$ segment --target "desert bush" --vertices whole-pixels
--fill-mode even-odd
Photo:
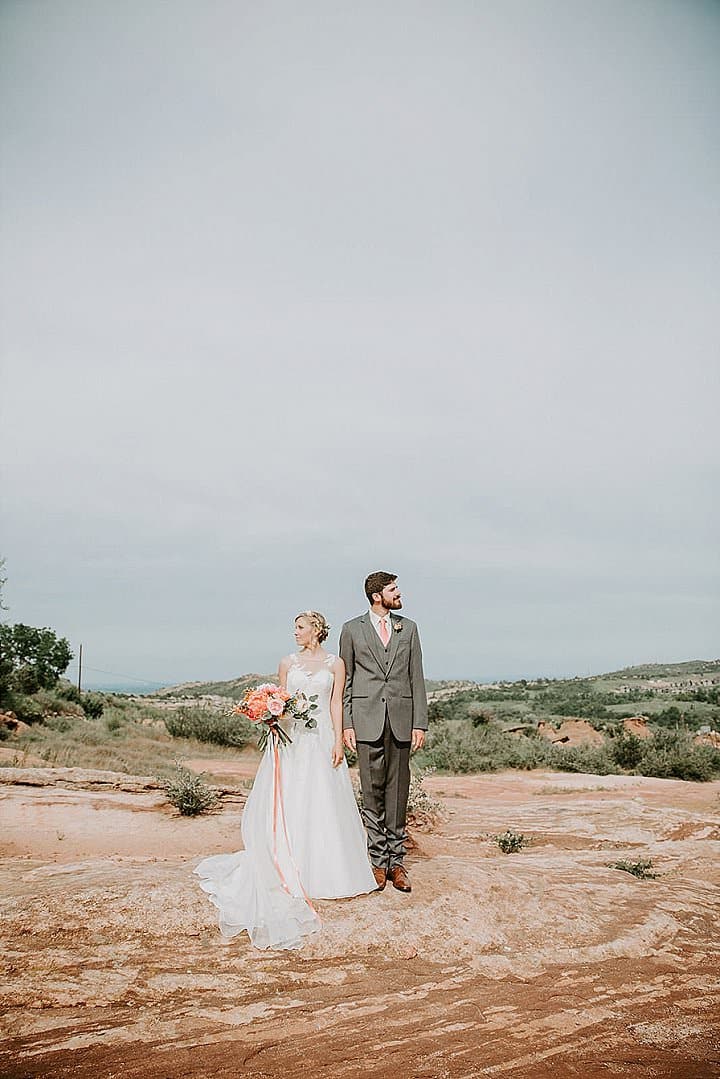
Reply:
[[[658,874],[653,871],[653,864],[651,859],[643,859],[632,862],[621,860],[611,864],[610,867],[616,869],[629,873],[639,879],[656,879]]]
[[[496,769],[488,764],[488,753],[483,751],[487,746],[487,728],[468,728],[466,724],[451,721],[430,726],[425,747],[416,757],[416,763],[439,771],[457,774],[464,774]]]
[[[198,775],[178,763],[174,775],[170,778],[163,781],[168,799],[179,811],[181,815],[190,816],[198,815],[211,809],[219,800],[214,790],[203,781],[202,774]]]
[[[82,696],[76,685],[75,685],[62,677],[54,688],[57,695],[64,699],[80,705]]]
[[[175,737],[192,738],[202,742],[231,746],[239,748],[247,744],[253,737],[255,729],[250,721],[241,716],[230,715],[206,708],[194,706],[187,706],[163,715],[163,719],[168,732]]]
[[[15,713],[18,719],[30,725],[43,722],[44,714],[43,708],[34,696],[21,694],[13,694],[11,703],[12,709]]]
[[[473,701],[467,707],[467,715],[474,726],[479,726],[485,723],[492,721],[494,717],[494,712],[477,701]]]
[[[105,727],[111,734],[115,734],[121,730],[123,726],[123,717],[114,710],[112,713],[105,717]]]
[[[522,833],[518,833],[511,829],[507,829],[505,833],[495,836],[494,839],[501,852],[507,854],[516,853],[529,844],[529,839]]]
[[[522,769],[547,768],[571,772],[604,775],[631,771],[641,775],[701,781],[720,775],[720,751],[713,746],[695,744],[687,731],[657,730],[652,738],[641,740],[634,736],[620,733],[597,746],[583,745],[572,747],[554,745],[540,737],[516,736],[506,733],[493,721],[477,727],[466,720],[441,723],[431,726],[425,749],[415,757],[415,765],[435,768],[442,773],[461,774],[495,771],[506,768]]]
[[[76,686],[65,679],[60,679],[54,690],[55,696],[80,706],[86,716],[90,718],[99,718],[103,713],[106,701],[102,694],[90,691],[81,692]]]
[[[86,716],[93,719],[98,718],[103,714],[105,703],[104,697],[100,693],[86,692],[82,694],[79,702]]]
[[[553,766],[553,747],[544,739],[517,737],[502,731],[495,723],[489,722],[476,727],[467,722],[450,722],[431,727],[425,749],[416,756],[417,766],[431,767],[439,771],[462,774],[493,771],[505,768],[529,769]]]
[[[413,828],[426,831],[430,831],[443,818],[444,814],[442,803],[433,797],[424,786],[425,779],[434,772],[434,768],[425,768],[412,772],[407,807],[408,825]]]
[[[620,768],[613,759],[606,745],[595,746],[585,745],[574,747],[566,747],[554,746],[554,752],[553,767],[558,770],[581,773],[604,775],[620,772]]]
[[[643,744],[643,754],[635,769],[641,775],[665,778],[675,778],[694,781],[708,781],[720,774],[720,751],[713,746],[694,743],[690,735],[684,731],[657,730],[651,739],[647,739]]]
[[[622,733],[611,741],[610,752],[613,759],[621,768],[631,770],[639,764],[643,756],[643,743],[636,735]]]
[[[51,730],[60,733],[66,733],[70,731],[76,723],[78,718],[74,715],[65,714],[49,715],[44,718],[44,725]]]

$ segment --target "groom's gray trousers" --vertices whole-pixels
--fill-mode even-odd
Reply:
[[[389,868],[402,864],[405,853],[406,834],[405,829],[410,779],[410,741],[399,741],[394,734],[386,714],[382,737],[375,742],[356,741],[363,803],[362,814],[368,837],[368,853],[373,866]]]

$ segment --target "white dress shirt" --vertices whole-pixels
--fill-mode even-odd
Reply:
[[[386,622],[388,633],[388,642],[393,631],[392,622],[390,616],[390,612],[387,612],[385,616],[379,616],[371,609],[369,612],[371,621],[384,647],[385,647],[380,631],[380,624],[384,617]]]

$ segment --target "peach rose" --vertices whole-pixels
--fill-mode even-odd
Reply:
[[[267,709],[272,716],[278,717],[284,712],[284,702],[279,696],[272,696],[267,703]]]

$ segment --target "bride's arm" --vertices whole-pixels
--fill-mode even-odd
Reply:
[[[278,683],[282,689],[287,689],[287,676],[290,662],[290,658],[286,656],[280,660],[278,670]]]
[[[343,746],[343,697],[345,685],[345,665],[342,659],[337,658],[333,664],[332,669],[334,680],[330,704],[330,709],[334,735],[334,744],[332,754],[332,762],[334,767],[340,765],[344,759]]]

